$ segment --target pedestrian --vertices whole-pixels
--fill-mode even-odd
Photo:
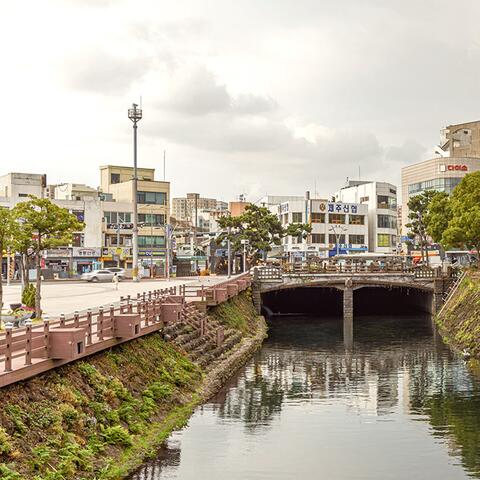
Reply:
[[[113,282],[115,286],[115,290],[118,290],[119,279],[117,273],[114,273],[113,277],[112,278],[112,282]]]

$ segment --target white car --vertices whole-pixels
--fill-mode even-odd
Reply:
[[[111,282],[113,278],[114,274],[114,273],[106,269],[102,269],[100,270],[94,270],[90,272],[82,274],[81,279],[90,282]],[[119,279],[120,281],[120,276]]]

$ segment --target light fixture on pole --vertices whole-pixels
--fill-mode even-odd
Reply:
[[[247,239],[243,239],[242,238],[241,243],[243,246],[243,273],[247,272],[246,271],[246,261],[247,247],[249,244],[249,240]]]
[[[132,186],[133,188],[133,233],[132,237],[133,257],[132,273],[133,281],[136,282],[139,280],[138,275],[138,229],[137,184],[138,179],[137,170],[137,123],[142,119],[142,109],[138,108],[137,104],[133,103],[132,107],[128,111],[128,117],[133,123],[134,158],[134,166]]]

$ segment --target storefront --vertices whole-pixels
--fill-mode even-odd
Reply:
[[[103,268],[114,267],[118,266],[122,268],[132,268],[132,247],[103,247],[101,250],[101,256],[99,260],[102,264]]]
[[[141,263],[143,270],[143,275],[151,277],[159,277],[165,275],[165,269],[166,249],[158,247],[151,247],[145,248],[139,247],[139,259]]]
[[[100,260],[101,254],[101,248],[96,248],[72,247],[73,265],[73,269],[74,273],[81,274],[95,270],[101,268],[101,264]]]

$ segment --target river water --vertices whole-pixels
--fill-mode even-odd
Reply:
[[[228,480],[311,479],[340,480],[375,479],[454,480],[480,477],[480,379],[474,377],[462,360],[450,352],[432,328],[430,317],[355,317],[353,348],[343,346],[342,319],[301,318],[283,317],[272,320],[268,339],[261,350],[210,402],[196,410],[187,427],[181,431],[173,433],[155,460],[143,466],[132,478],[136,480]]]

